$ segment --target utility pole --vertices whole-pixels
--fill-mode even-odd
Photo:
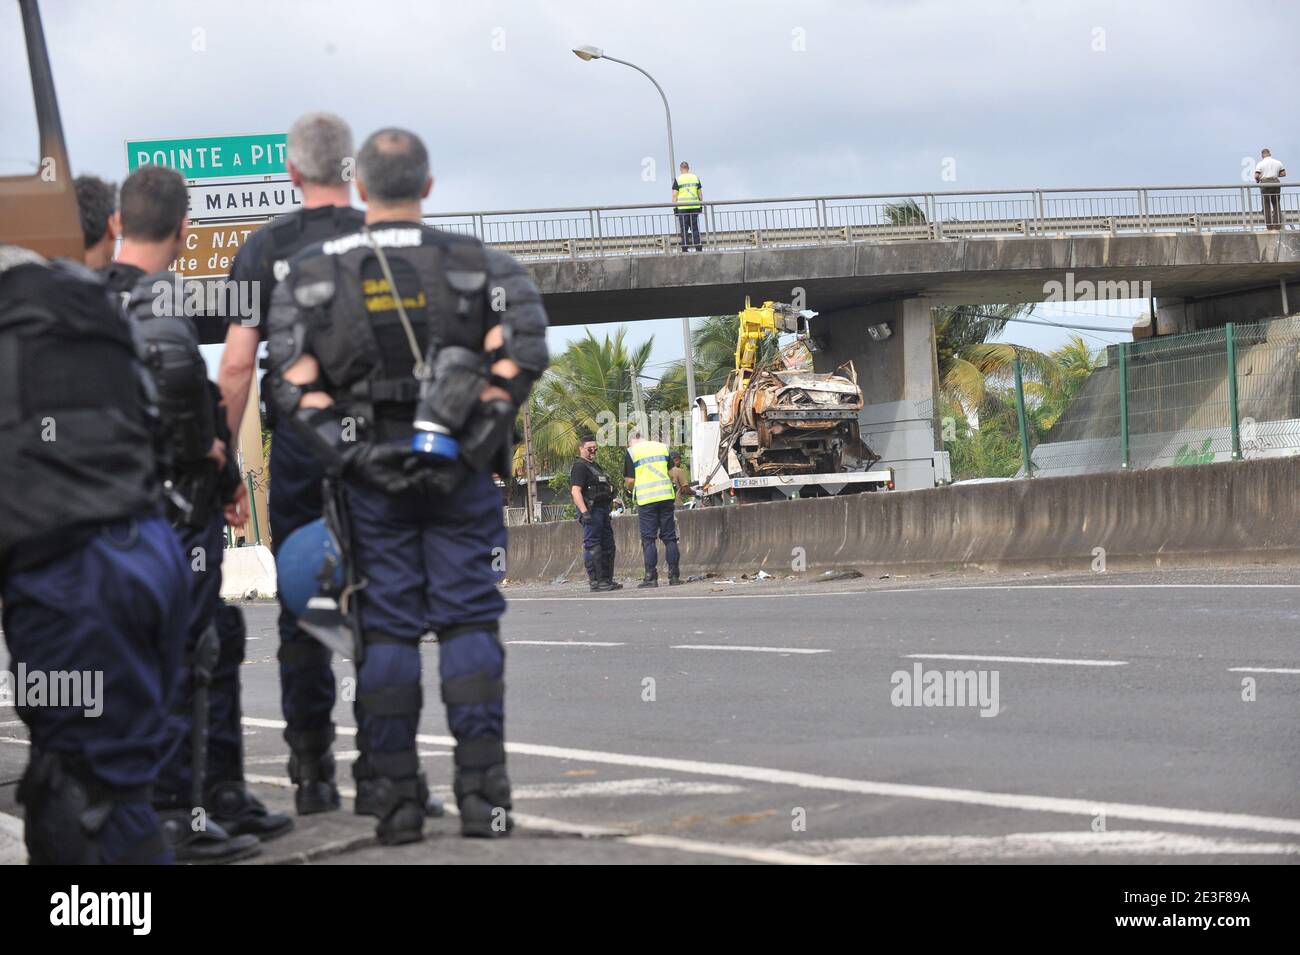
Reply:
[[[650,428],[644,402],[644,398],[637,375],[632,373],[632,385],[635,427],[643,432],[643,437],[650,437],[645,433]]]
[[[630,67],[645,76],[654,86],[661,98],[665,109],[669,166],[668,175],[674,179],[678,173],[673,136],[671,113],[666,95],[657,81],[647,71],[633,63],[610,56],[601,49],[593,46],[585,46],[572,50],[581,60],[588,61],[603,59]],[[688,415],[696,402],[696,387],[693,348],[689,317],[682,320],[683,343],[688,393]]]
[[[526,401],[524,409],[524,424],[525,454],[524,463],[526,486],[526,499],[527,503],[526,522],[531,524],[540,520],[540,509],[538,505],[535,480],[530,406],[530,402]]]

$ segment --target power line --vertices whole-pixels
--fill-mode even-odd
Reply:
[[[1024,318],[998,319],[1012,322],[1059,328],[1069,330],[1080,330],[1106,332],[1114,334],[1124,334],[1132,331],[1131,329],[1115,328],[1111,327],[1075,324],[1069,324],[1049,321]]]

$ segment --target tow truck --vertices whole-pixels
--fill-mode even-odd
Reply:
[[[746,503],[893,489],[893,469],[871,469],[879,459],[860,439],[858,417],[864,403],[853,362],[847,362],[832,373],[814,373],[809,321],[816,313],[769,300],[756,308],[747,297],[739,318],[735,366],[717,394],[699,396],[692,411],[692,476],[699,504]],[[795,340],[776,350],[774,359],[759,361],[765,339],[793,332]]]

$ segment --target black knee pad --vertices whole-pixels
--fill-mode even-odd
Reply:
[[[335,730],[332,724],[323,728],[311,730],[285,729],[283,736],[291,751],[288,770],[291,780],[296,784],[315,782],[333,782],[335,775],[335,761],[331,747],[335,737]]]
[[[94,779],[81,759],[58,753],[40,753],[33,749],[29,763],[20,783],[16,798],[26,808],[25,840],[32,865],[73,865],[98,864],[105,862],[100,841],[102,831],[118,802],[148,802],[148,788],[126,791],[111,791]],[[131,858],[110,861],[128,863],[153,862],[165,851],[160,837],[155,833],[155,839],[134,849]]]

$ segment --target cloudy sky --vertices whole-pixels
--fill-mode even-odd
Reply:
[[[650,70],[663,85],[673,109],[677,156],[690,160],[712,198],[997,188],[1239,182],[1244,161],[1266,144],[1283,160],[1300,155],[1294,105],[1300,8],[1287,0],[1127,2],[924,0],[651,3],[610,0],[482,2],[209,0],[43,0],[42,9],[74,168],[119,180],[125,175],[125,139],[282,131],[305,109],[330,109],[346,117],[360,135],[382,125],[403,125],[421,134],[430,147],[437,181],[428,212],[663,201],[671,178],[642,179],[646,156],[667,166],[662,106],[648,80],[622,65],[579,61],[569,49],[589,43]],[[12,171],[25,116],[8,95],[0,115],[0,171]],[[0,81],[17,83],[13,3],[0,16]],[[656,335],[655,362],[680,355],[679,322],[635,325],[635,336]],[[1025,325],[1006,337],[1040,348],[1059,343],[1066,333]],[[1128,328],[1122,318],[1082,316],[1040,308],[1043,318]],[[1127,336],[1090,333],[1094,344]]]

